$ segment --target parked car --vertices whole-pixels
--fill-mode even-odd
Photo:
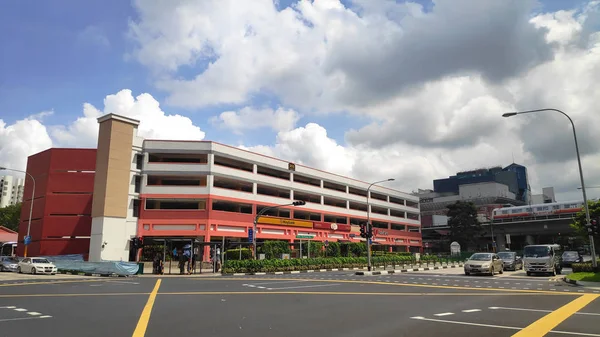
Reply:
[[[40,258],[36,257],[30,258],[27,257],[18,263],[17,271],[20,273],[43,274],[48,274],[55,275],[57,272],[57,268],[55,265],[45,258]]]
[[[504,262],[504,270],[510,270],[514,271],[519,270],[523,268],[523,264],[521,256],[518,256],[516,252],[513,252],[507,251],[505,252],[500,252],[496,254],[500,257],[499,258]]]
[[[478,274],[489,274],[493,276],[496,271],[501,274],[503,273],[504,265],[503,261],[499,258],[497,254],[491,253],[475,253],[465,262],[464,267],[464,271],[465,275],[470,275],[471,273]]]
[[[580,252],[574,251],[565,251],[562,255],[562,267],[571,267],[573,263],[579,263],[583,262],[583,256],[578,253]]]
[[[19,263],[18,259],[10,256],[2,256],[0,259],[0,271],[4,272],[5,271],[17,272],[18,264]]]

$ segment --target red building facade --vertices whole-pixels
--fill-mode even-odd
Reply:
[[[28,248],[28,256],[79,254],[87,256],[89,249],[91,229],[91,210],[94,185],[94,176],[96,161],[96,149],[82,149],[52,148],[29,157],[27,164],[27,172],[32,175],[35,180],[35,190],[30,232],[32,241]],[[27,232],[33,185],[31,178],[26,176],[17,250],[17,255],[23,256],[24,252],[23,240]]]

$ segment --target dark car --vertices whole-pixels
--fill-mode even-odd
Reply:
[[[562,255],[562,266],[565,267],[571,267],[573,263],[579,263],[583,262],[583,257],[576,251],[565,251]]]
[[[504,263],[504,270],[511,270],[515,271],[523,268],[523,264],[522,260],[520,256],[519,255],[518,257],[516,252],[512,252],[508,251],[506,252],[501,252],[497,253],[497,254],[501,260],[502,259]]]

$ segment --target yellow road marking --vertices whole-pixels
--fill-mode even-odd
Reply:
[[[600,296],[600,295],[587,294],[581,296],[543,317],[528,326],[512,336],[513,337],[543,337],[549,332],[565,320],[580,310]]]
[[[161,282],[161,279],[157,279],[155,286],[151,293],[145,306],[140,317],[135,330],[132,337],[141,337],[145,336],[145,332],[146,332],[152,310]]]
[[[431,285],[425,284],[403,283],[376,281],[365,281],[343,280],[334,279],[332,280],[310,279],[292,278],[217,278],[207,279],[209,278],[202,279],[198,278],[198,280],[217,280],[240,281],[259,281],[266,280],[273,281],[271,280],[280,281],[297,281],[333,283],[371,284],[380,285],[402,286],[407,287],[425,288],[444,289],[479,291],[493,291],[500,292],[523,293],[536,293],[557,295],[557,294],[574,296],[581,295],[576,293],[571,293],[551,291],[537,290],[512,289],[500,288],[479,288],[460,286],[453,286]]]
[[[0,287],[20,286],[29,285],[40,285],[53,284],[70,283],[74,283],[95,282],[105,282],[108,280],[96,279],[89,279],[85,280],[74,280],[56,281],[52,281],[32,282],[18,283],[8,284],[4,284],[0,283]]]

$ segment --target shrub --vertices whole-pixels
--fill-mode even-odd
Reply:
[[[240,252],[241,254],[241,259],[244,260],[252,259],[252,250],[248,248],[244,248],[238,249],[240,248],[236,249],[231,249],[226,251],[225,254],[225,260],[240,260]]]
[[[287,254],[291,253],[290,243],[285,241],[278,241],[270,240],[264,242],[261,248],[262,251],[265,255],[266,259],[276,259],[281,258],[281,254]]]
[[[574,263],[572,266],[572,271],[573,273],[580,272],[593,272],[595,271],[591,262],[586,262],[584,263]]]
[[[367,267],[367,258],[363,257],[328,257],[326,258],[294,259],[283,260],[279,259],[253,260],[226,260],[222,270],[223,273],[241,273],[266,272],[323,269]],[[408,264],[413,262],[412,256],[395,256],[377,256],[372,258],[372,262],[374,266]]]

